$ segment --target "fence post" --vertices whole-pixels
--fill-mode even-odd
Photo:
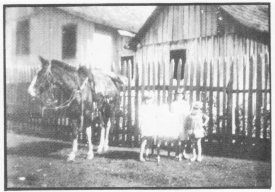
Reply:
[[[257,84],[256,95],[256,118],[255,122],[256,132],[256,138],[259,139],[260,139],[261,129],[261,116],[262,98],[262,60],[261,55],[257,55],[257,67],[256,80]]]
[[[162,61],[162,64],[163,68],[162,66],[163,72],[163,90],[162,88],[163,92],[162,98],[164,100],[161,102],[165,103],[166,101],[165,97],[166,93],[166,76],[165,63],[166,62]]]
[[[209,110],[209,114],[210,118],[209,123],[208,135],[212,135],[213,133],[213,125],[214,127],[213,118],[213,57],[210,61],[210,85],[209,100],[209,105],[208,103]],[[209,143],[212,143],[212,137],[207,139],[209,140]],[[205,72],[206,74],[208,73],[206,72]],[[207,66],[206,64],[205,66]]]
[[[264,55],[265,63],[264,61],[265,71],[265,82],[264,89],[265,87],[264,96],[264,110],[266,113],[267,109],[267,101],[268,101],[267,97],[268,93],[268,82],[270,73],[270,69],[269,58],[267,54]],[[263,138],[267,139],[267,125],[268,127],[267,120],[268,120],[266,114],[264,117],[264,125]]]
[[[248,122],[247,126],[248,130],[248,138],[251,139],[252,137],[253,124],[252,120],[253,121],[252,109],[253,91],[252,93],[253,85],[253,78],[254,78],[253,74],[253,70],[254,60],[253,56],[250,56],[249,61],[249,85],[248,102]]]
[[[220,77],[221,79],[220,72],[221,68],[220,67],[221,63],[221,59],[219,58],[217,58],[217,96],[216,100],[217,114],[217,136],[218,134],[220,138],[221,134],[220,119],[220,80],[221,82]]]
[[[123,88],[123,116],[122,125],[121,132],[120,132],[122,136],[121,141],[119,141],[120,144],[124,144],[126,138],[125,134],[126,136],[126,130],[124,129],[128,128],[124,125],[126,125],[126,103],[125,105],[126,101],[126,89],[124,85]],[[123,75],[126,76],[127,76],[126,70],[128,69],[126,69],[127,65],[127,63],[125,60],[123,67]],[[130,81],[129,79],[128,81]]]
[[[226,82],[226,67],[227,63],[224,57],[222,62],[223,70],[223,101],[222,99],[223,103],[222,108],[223,113],[222,116],[223,114],[222,123],[222,132],[223,142],[226,138],[226,134],[225,123],[226,118],[227,120],[226,115],[226,85],[227,87]]]
[[[200,98],[201,93],[200,89],[201,85],[200,87],[201,72],[201,66],[202,64],[201,59],[197,59],[196,66],[196,101],[200,101],[201,100],[202,102],[202,98]]]
[[[168,98],[169,110],[171,110],[170,107],[171,109],[172,96],[173,86],[173,82],[174,66],[174,60],[172,60],[169,67],[169,83],[168,94]]]
[[[160,105],[160,93],[161,87],[160,83],[161,75],[161,66],[160,62],[157,63],[158,67],[158,71],[157,76],[158,80],[157,85],[158,83],[158,91],[157,89],[158,94],[157,101],[158,105]]]
[[[228,64],[230,65],[229,77],[229,81],[226,88],[227,90],[227,119],[226,132],[227,138],[226,136],[227,143],[228,145],[231,141],[232,143],[232,110],[233,96],[232,92],[233,86],[233,67],[234,63],[232,58],[231,57]]]
[[[128,65],[127,70],[128,68],[127,72],[128,80],[128,106],[127,123],[127,132],[128,134],[127,138],[129,140],[125,142],[128,143],[129,147],[131,144],[133,131],[132,128],[133,130],[132,123],[132,105],[131,88],[131,84],[132,78],[131,80],[132,64],[130,59],[127,63]]]
[[[136,143],[135,141],[135,146],[138,146],[139,142],[138,144],[138,135],[140,135],[139,126],[139,70],[138,63],[136,63],[135,80],[135,129],[134,133],[135,139]]]

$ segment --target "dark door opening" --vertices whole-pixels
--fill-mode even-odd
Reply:
[[[131,77],[133,80],[134,66],[134,57],[132,56],[123,56],[125,57],[121,57],[121,72],[122,74],[125,69],[126,74],[123,75],[127,75],[128,74],[127,72],[128,70],[127,65],[128,67],[128,62],[131,62]],[[126,67],[126,69],[124,68]],[[126,66],[125,65],[126,63]]]
[[[180,78],[181,80],[184,79],[184,70],[186,59],[186,49],[182,49],[178,50],[171,50],[170,53],[170,61],[174,60],[175,65],[174,66],[174,74],[173,78],[176,79],[177,79],[178,67],[178,65],[181,58],[182,62],[181,74]]]

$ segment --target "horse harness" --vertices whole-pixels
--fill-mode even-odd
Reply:
[[[55,104],[55,102],[50,103],[50,104],[44,102],[43,99],[41,99],[42,103],[47,107],[43,108],[58,110],[64,108],[71,106],[70,105],[73,101],[78,95],[78,94],[80,95],[81,109],[81,121],[80,130],[82,130],[84,122],[84,104],[82,95],[82,91],[88,82],[89,78],[87,76],[86,78],[82,84],[79,88],[80,89],[75,89],[70,96],[68,100],[67,100],[63,103],[58,106],[51,106]],[[49,92],[52,94],[52,89],[53,89],[51,85],[54,84],[55,86],[56,82],[56,81],[52,74],[51,69],[52,60],[48,61],[50,62],[46,72],[45,74],[47,77],[45,81],[48,81],[50,88]],[[50,79],[49,81],[49,75],[51,75],[53,80],[52,80],[53,82],[52,83]]]

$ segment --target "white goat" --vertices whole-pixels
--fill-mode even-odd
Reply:
[[[180,145],[180,141],[186,141],[187,137],[185,132],[183,128],[185,118],[189,112],[190,108],[188,102],[184,100],[178,99],[171,104],[171,113],[168,104],[163,104],[159,106],[155,105],[148,105],[141,107],[140,113],[140,117],[141,127],[140,125],[142,136],[142,141],[140,155],[140,161],[145,161],[143,155],[144,149],[149,138],[157,138],[157,157],[158,163],[160,160],[160,145],[163,140],[178,140]],[[183,155],[185,155],[185,143],[183,146]],[[146,157],[148,154],[148,147],[146,150]]]

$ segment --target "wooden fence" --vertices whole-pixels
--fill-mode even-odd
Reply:
[[[170,104],[173,100],[175,95],[175,91],[180,87],[189,92],[191,105],[194,100],[199,100],[203,101],[203,111],[209,115],[210,119],[207,129],[207,135],[204,139],[204,143],[232,144],[240,144],[248,143],[253,146],[258,143],[264,141],[270,144],[270,122],[271,118],[270,113],[270,70],[269,55],[267,54],[249,56],[235,57],[204,58],[196,60],[187,60],[184,65],[180,60],[176,68],[173,60],[170,64],[157,62],[155,63],[124,63],[121,73],[129,78],[128,85],[124,87],[121,93],[121,109],[116,118],[116,127],[110,131],[110,144],[117,146],[139,146],[140,141],[139,122],[139,107],[145,91],[154,93],[155,102],[160,105],[164,103]],[[18,86],[20,79],[14,82],[12,76],[7,76],[7,84],[6,95],[8,118],[9,122],[15,122],[11,115],[18,111],[22,114],[24,113],[38,113],[41,108],[40,104],[34,105],[31,99],[27,95],[23,106],[24,110],[9,109],[21,104],[22,97],[17,96],[23,93],[18,88],[23,86]],[[28,118],[27,122],[36,128],[43,124],[44,129],[48,129],[65,136],[70,136],[69,119],[61,112],[56,112],[59,114],[53,113],[49,113],[53,116],[35,117]],[[29,82],[37,69],[30,68],[29,71],[25,70],[28,74],[23,76],[27,82]],[[174,142],[166,142],[165,144],[170,150],[174,150],[173,148]],[[98,138],[99,131],[93,131],[93,137]],[[184,67],[184,78],[181,80],[181,68]],[[13,69],[9,68],[7,74],[15,74]],[[177,78],[174,80],[174,70],[177,70]],[[165,71],[166,65],[169,65],[169,71]],[[25,82],[25,95],[27,84]],[[17,88],[9,89],[15,85]],[[13,98],[17,95],[16,99]]]

